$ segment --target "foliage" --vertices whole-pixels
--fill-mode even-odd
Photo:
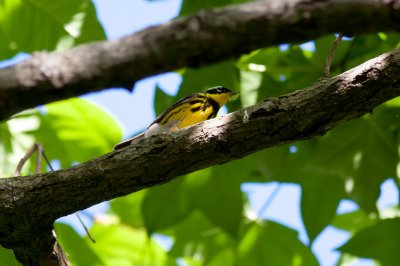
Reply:
[[[399,260],[396,253],[400,246],[398,239],[400,224],[398,207],[379,211],[376,205],[382,182],[392,177],[397,183],[400,99],[395,99],[376,108],[374,113],[342,125],[319,138],[266,150],[239,160],[186,175],[164,185],[141,191],[125,197],[112,200],[107,214],[96,219],[91,231],[98,243],[93,245],[86,237],[79,236],[69,225],[56,224],[56,232],[73,265],[177,265],[178,261],[184,265],[319,265],[311,247],[313,242],[327,226],[332,225],[353,235],[339,250],[343,254],[375,259],[386,265],[398,265]],[[41,142],[50,158],[65,168],[108,152],[121,137],[120,127],[113,117],[98,107],[82,99],[74,99],[47,105],[36,110],[27,111],[0,125],[0,176],[11,176],[16,162],[34,142]],[[183,81],[176,96],[169,96],[157,87],[154,110],[159,113],[183,95],[211,86],[222,85],[241,92],[241,100],[228,104],[229,110],[235,110],[255,103],[267,97],[276,97],[311,85],[320,78],[326,56],[335,36],[326,36],[312,42],[316,49],[307,50],[298,45],[290,45],[261,49],[236,59],[197,69],[184,69],[180,71]],[[0,2],[0,39],[7,40],[0,43],[0,58],[5,59],[22,52],[66,49],[79,43],[106,38],[91,1],[5,0]],[[247,182],[297,183],[302,187],[301,213],[310,244],[300,242],[297,231],[283,224],[250,215],[248,199],[241,189],[242,184]],[[333,65],[333,74],[338,74],[373,57],[396,47],[399,39],[397,34],[380,33],[346,39],[340,43]],[[241,2],[236,0],[202,1],[200,5],[194,1],[183,0],[181,15],[189,15],[201,8],[209,8]],[[361,207],[353,213],[336,214],[339,202],[344,199],[351,199]],[[170,237],[174,242],[167,252],[151,236],[156,233]],[[17,265],[10,251],[0,248],[0,265]],[[41,30],[36,32],[37,24]]]

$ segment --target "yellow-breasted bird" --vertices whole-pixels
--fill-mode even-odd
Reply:
[[[238,93],[221,86],[217,86],[209,89],[202,93],[194,93],[179,100],[156,118],[144,132],[134,137],[115,145],[114,150],[120,149],[129,145],[143,138],[169,131],[174,131],[181,128],[187,127],[206,120],[214,118],[217,114],[220,108],[230,100],[234,98]]]

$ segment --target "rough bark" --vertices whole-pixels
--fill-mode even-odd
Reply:
[[[400,0],[330,0],[322,1],[300,0],[284,0],[280,1],[260,1],[208,11],[200,12],[192,16],[175,20],[156,27],[149,28],[135,34],[114,41],[91,43],[58,53],[37,53],[22,63],[0,70],[0,121],[22,110],[46,103],[112,87],[124,87],[130,89],[135,81],[148,76],[184,67],[196,67],[235,57],[256,49],[282,43],[302,42],[335,32],[342,32],[348,35],[384,31],[398,31],[400,27]]]
[[[166,133],[148,138],[126,148],[112,152],[101,157],[71,168],[50,173],[6,179],[0,179],[0,243],[4,246],[15,250],[18,258],[31,258],[38,254],[51,254],[52,239],[43,238],[41,245],[34,245],[36,239],[52,229],[52,225],[55,219],[85,208],[97,203],[167,182],[181,175],[213,165],[224,163],[272,146],[307,139],[324,134],[328,130],[345,121],[359,117],[385,101],[400,95],[400,49],[382,55],[336,77],[322,80],[311,87],[277,98],[268,99],[254,106],[172,133]]]

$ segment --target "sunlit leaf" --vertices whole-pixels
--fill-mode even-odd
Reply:
[[[148,237],[145,230],[141,230],[119,224],[109,225],[104,225],[95,223],[90,232],[96,238],[96,244],[93,245],[93,250],[101,259],[105,264],[110,266],[117,265],[151,265],[155,266],[160,265],[165,265],[168,260],[166,253],[156,242]],[[87,238],[86,242],[91,242]]]
[[[75,98],[47,105],[46,106],[46,113],[41,116],[41,122],[40,129],[34,133],[37,139],[43,146],[48,156],[52,160],[60,160],[62,167],[69,167],[72,163],[81,162],[87,160],[111,151],[113,146],[122,139],[122,131],[119,125],[112,116],[99,107],[83,99]]]
[[[95,10],[92,2],[88,0],[82,1],[78,0],[64,1],[38,0],[22,1],[24,0],[5,0],[0,3],[0,37],[2,41],[0,47],[0,58],[7,58],[20,52],[25,52],[29,53],[38,50],[43,50],[66,49],[79,43],[95,40],[105,39],[105,34],[100,23],[97,19]],[[31,35],[34,34],[34,39]]]
[[[128,196],[117,198],[110,201],[110,208],[109,212],[118,216],[121,223],[124,224],[129,225],[135,228],[139,228],[143,226],[143,220],[141,210],[141,206],[145,195],[148,190],[142,190],[134,193]]]
[[[1,265],[14,266],[19,266],[21,265],[16,259],[12,251],[13,250],[2,248],[4,247],[0,246],[0,261]]]

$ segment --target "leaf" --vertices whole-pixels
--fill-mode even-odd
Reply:
[[[310,174],[310,175],[303,179],[301,183],[302,190],[301,203],[301,210],[302,218],[308,234],[311,244],[318,235],[332,220],[336,214],[336,210],[340,201],[345,195],[344,185],[343,180],[337,177],[328,175],[324,176]]]
[[[71,226],[61,223],[55,223],[55,229],[57,236],[57,238],[68,258],[73,265],[104,265],[103,261],[100,258],[92,249],[93,245],[92,243],[88,243],[80,236],[75,232]]]
[[[122,138],[122,131],[119,125],[112,116],[99,107],[83,99],[76,98],[46,105],[47,114],[41,115],[41,124],[38,132],[33,132],[38,142],[42,143],[48,157],[52,160],[60,160],[62,167],[67,167],[76,162],[82,162],[103,154],[112,150],[112,147]]]
[[[376,202],[380,194],[380,184],[388,178],[392,176],[396,176],[396,170],[398,159],[395,136],[392,130],[383,130],[386,128],[391,128],[393,121],[385,121],[379,118],[379,114],[386,113],[382,110],[377,110],[375,115],[351,121],[339,126],[321,138],[315,140],[312,153],[303,168],[323,173],[326,175],[335,175],[345,180],[348,184],[348,192],[353,199],[367,212],[376,212]],[[393,124],[394,129],[399,127]]]
[[[282,225],[271,221],[267,221],[260,224],[254,223],[250,224],[238,247],[238,256],[237,265],[308,265],[306,266],[318,265],[318,262],[312,253],[310,249],[300,242],[297,236],[297,232]]]
[[[186,176],[186,184],[185,186],[191,196],[191,206],[198,209],[211,221],[233,237],[237,237],[240,224],[242,220],[243,204],[243,200],[242,193],[240,189],[240,182],[242,177],[237,175],[232,175],[224,171],[223,168],[213,167],[213,168],[193,173]]]
[[[335,217],[331,224],[335,227],[340,229],[345,230],[351,233],[354,233],[359,231],[376,223],[377,219],[376,215],[366,215],[364,211],[362,210],[358,210],[351,212],[342,214],[335,216]]]
[[[233,4],[241,3],[251,1],[249,0],[207,0],[199,1],[187,0],[183,0],[180,13],[180,16],[185,16],[190,15],[201,10],[209,9],[222,6]]]
[[[142,227],[144,223],[141,213],[141,207],[145,195],[148,190],[141,190],[127,196],[114,199],[110,201],[110,206],[109,213],[113,214],[118,216],[121,223],[123,224],[132,226],[134,228],[138,228]]]
[[[154,266],[161,265],[166,265],[168,259],[164,250],[154,241],[148,238],[145,230],[134,229],[130,227],[118,224],[106,225],[95,223],[91,230],[91,234],[96,238],[96,244],[93,245],[93,250],[101,259],[105,265],[150,265]],[[87,238],[86,242],[91,242]]]
[[[176,224],[190,214],[191,209],[189,206],[189,201],[187,197],[187,193],[183,187],[184,178],[179,178],[161,186],[153,187],[147,190],[141,205],[141,211],[146,228],[149,234],[151,234],[156,231],[168,228],[168,227]]]
[[[231,253],[230,250],[233,251],[235,245],[231,238],[223,231],[212,223],[204,214],[198,211],[195,211],[174,227],[169,230],[169,234],[174,237],[175,240],[169,254],[177,258],[184,257],[201,258],[201,265],[206,265],[215,263],[221,259],[221,251]],[[222,256],[229,261],[230,254],[226,254]],[[224,263],[222,265],[228,264]]]
[[[46,50],[65,49],[82,42],[105,39],[105,34],[100,23],[97,19],[94,7],[92,2],[88,0],[82,1],[78,0],[64,1],[38,0],[31,0],[27,1],[19,0],[4,0],[0,5],[0,38],[4,41],[0,48],[0,58],[7,58],[20,52],[25,52],[29,53],[38,50]],[[35,38],[33,38],[31,33],[35,33]]]
[[[398,256],[398,252],[400,249],[400,240],[398,236],[400,235],[400,218],[381,220],[374,225],[366,228],[360,231],[345,244],[339,248],[340,251],[360,257],[369,258],[379,260],[384,266],[399,265],[400,261],[400,257]]]
[[[0,259],[1,265],[14,266],[19,266],[21,265],[16,259],[12,251],[12,250],[4,248],[1,245],[0,248]]]

